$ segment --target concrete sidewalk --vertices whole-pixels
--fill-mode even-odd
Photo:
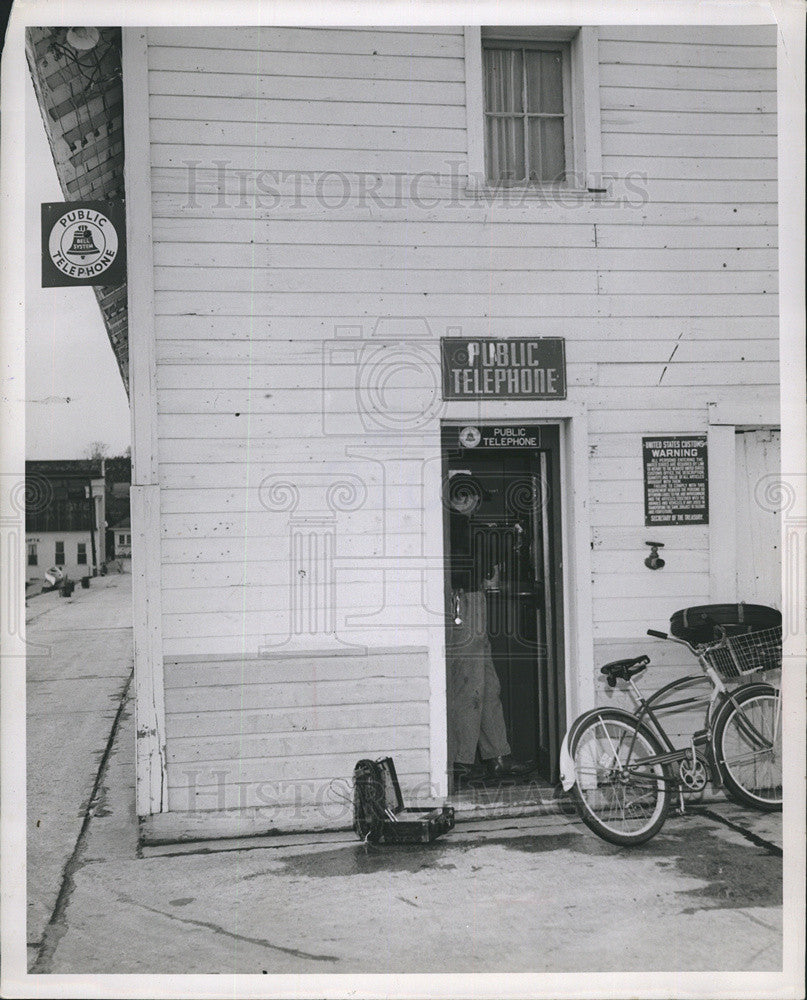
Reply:
[[[313,834],[143,849],[138,857],[133,802],[133,717],[127,706],[105,771],[102,805],[89,823],[59,918],[50,928],[35,971],[70,973],[286,973],[739,970],[771,971],[781,967],[781,858],[773,841],[779,834],[779,817],[760,817],[727,804],[710,806],[709,813],[670,819],[660,835],[639,849],[618,849],[597,839],[573,817],[562,815],[464,823],[430,846],[392,847],[364,845],[351,833]]]
[[[51,651],[29,662],[29,918],[32,970],[44,973],[255,973],[470,972],[771,971],[782,964],[782,906],[781,815],[756,814],[725,802],[712,803],[684,817],[671,817],[657,838],[639,848],[619,849],[598,840],[571,814],[465,821],[433,845],[396,847],[361,844],[350,831],[138,848],[134,798],[134,716],[130,690],[131,634],[127,626],[130,578],[110,577],[67,600],[47,594],[31,602],[29,637]]]
[[[26,677],[27,707],[27,939],[33,955],[37,952],[59,896],[65,871],[91,806],[96,779],[132,670],[131,576],[119,575],[94,578],[89,589],[76,588],[71,598],[61,598],[57,590],[29,599],[26,609],[27,650]]]

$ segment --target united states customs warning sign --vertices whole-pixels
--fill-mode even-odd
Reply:
[[[43,203],[41,207],[42,237],[42,287],[79,285],[84,286],[114,286],[123,284],[126,279],[126,248],[124,203],[120,200],[112,201],[90,201],[59,203]]]

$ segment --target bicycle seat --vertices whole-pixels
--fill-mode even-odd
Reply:
[[[632,657],[610,662],[602,667],[600,672],[605,676],[610,687],[615,687],[618,679],[627,680],[645,670],[650,662],[649,656],[641,655],[636,657]]]

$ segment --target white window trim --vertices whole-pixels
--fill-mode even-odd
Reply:
[[[573,152],[573,183],[561,187],[564,195],[576,194],[588,198],[603,193],[599,80],[598,31],[593,25],[577,28],[548,28],[535,31],[535,41],[563,41],[569,43],[571,62],[571,129]],[[503,197],[512,192],[539,198],[556,186],[526,185],[499,189],[487,183],[485,172],[484,141],[484,112],[482,38],[481,26],[466,26],[464,30],[468,159],[467,186],[469,193],[500,190]],[[523,40],[525,36],[523,28],[503,28],[496,31],[496,37]]]

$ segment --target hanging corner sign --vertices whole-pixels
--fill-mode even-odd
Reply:
[[[108,201],[87,201],[60,203],[43,203],[41,207],[42,237],[42,287],[73,286],[112,286],[124,284],[126,277],[126,241],[124,204],[122,200]]]

